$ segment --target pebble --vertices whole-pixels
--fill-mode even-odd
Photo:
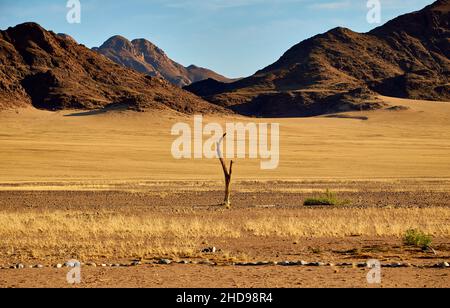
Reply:
[[[357,263],[356,266],[356,267],[360,268],[364,268],[368,267],[368,266],[367,262],[359,262],[361,263]]]
[[[101,264],[101,267],[107,267],[107,264]]]
[[[325,266],[325,263],[319,262],[312,262],[314,263],[309,263],[308,266],[312,266],[316,267]]]
[[[93,267],[97,267],[97,264],[95,263],[87,263],[87,266]]]
[[[44,266],[40,264],[38,264],[34,267],[40,269],[44,268]]]
[[[399,268],[403,266],[403,264],[401,263],[391,263],[390,266],[392,268]]]
[[[302,266],[306,266],[309,265],[309,262],[303,261],[303,260],[298,263]]]
[[[80,262],[76,262],[72,261],[71,262],[67,262],[63,265],[66,267],[70,267],[72,268],[77,267],[81,267],[81,263]]]
[[[450,267],[450,264],[448,262],[444,262],[437,265],[442,268],[446,268]]]
[[[19,269],[23,269],[26,267],[22,264],[17,264],[16,268]]]
[[[131,264],[131,266],[138,266],[142,264],[140,261],[133,261]]]
[[[256,266],[257,265],[262,266],[269,265],[269,262],[267,261],[260,261],[262,262],[257,262]]]
[[[217,248],[215,247],[209,247],[204,249],[203,248],[202,253],[213,253],[213,254],[217,252]]]
[[[160,261],[159,259],[159,264],[165,265],[169,265],[173,262],[171,260],[165,259],[161,259]]]
[[[341,263],[338,265],[344,267],[347,266],[353,266],[353,264],[351,263]]]
[[[63,267],[63,265],[61,264],[57,264],[56,267],[57,268],[59,269]]]

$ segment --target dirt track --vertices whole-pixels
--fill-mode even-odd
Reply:
[[[382,288],[403,287],[408,288],[449,287],[450,281],[450,270],[428,269],[382,269],[382,281],[381,285],[367,283],[368,269],[356,269],[348,268],[344,269],[322,268],[289,268],[268,267],[243,268],[173,265],[175,266],[168,266],[138,267],[121,269],[81,268],[81,274],[82,280],[81,284],[74,286],[68,284],[66,280],[67,269],[28,269],[20,271],[14,270],[1,271],[0,280],[0,287],[26,287],[37,288],[56,287],[66,288],[70,287],[93,288],[115,287],[134,288],[273,288],[277,287],[286,288],[312,288],[316,287],[339,288],[355,287],[362,288]]]

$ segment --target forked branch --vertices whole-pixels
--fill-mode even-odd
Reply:
[[[234,162],[232,161],[231,160],[229,168],[228,170],[227,165],[224,157],[221,150],[223,142],[227,134],[225,133],[217,144],[217,153],[223,169],[225,180],[225,197],[223,205],[228,208],[231,208],[231,189],[230,191],[231,182],[233,167]]]

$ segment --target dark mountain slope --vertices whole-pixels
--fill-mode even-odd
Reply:
[[[182,90],[159,78],[152,78],[116,64],[95,52],[75,42],[72,38],[47,31],[35,23],[26,23],[4,31],[0,31],[0,108],[6,108],[30,105],[47,110],[74,109],[93,109],[111,106],[120,105],[136,110],[169,109],[187,113],[196,112],[209,112],[222,111],[217,106],[213,106],[192,94]]]

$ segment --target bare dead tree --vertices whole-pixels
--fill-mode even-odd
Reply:
[[[233,161],[231,160],[229,169],[228,170],[227,165],[224,157],[221,150],[222,145],[225,138],[227,134],[225,133],[217,144],[217,152],[223,169],[225,180],[225,197],[223,205],[227,208],[231,208],[231,189],[230,191],[233,166]]]

